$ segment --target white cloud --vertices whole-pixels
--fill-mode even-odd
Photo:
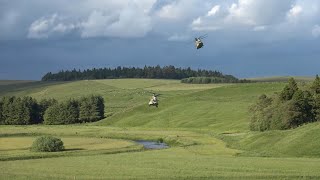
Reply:
[[[251,29],[254,31],[265,31],[267,26],[274,26],[283,22],[286,20],[287,14],[291,8],[294,0],[267,0],[236,0],[229,4],[219,5],[215,5],[204,15],[195,18],[191,24],[192,29],[195,31],[215,31],[218,29],[236,29],[240,28],[247,27],[246,29]]]
[[[303,10],[303,9],[300,5],[296,5],[292,7],[288,13],[288,17],[290,18],[299,16],[301,14]]]
[[[165,5],[162,7],[155,13],[156,17],[158,17],[165,20],[178,21],[183,21],[187,19],[193,18],[196,15],[200,15],[201,12],[206,11],[209,7],[210,9],[210,0],[202,0],[200,4],[198,0],[175,0],[170,3]]]
[[[294,22],[292,23],[298,22],[302,15],[303,11],[303,7],[299,5],[295,4],[297,5],[292,6],[292,8],[288,11],[287,16],[287,18],[289,22]]]
[[[56,21],[57,15],[58,14],[53,14],[52,16],[47,18],[43,17],[39,19],[32,23],[29,29],[28,38],[36,38],[34,39],[48,38],[50,32],[52,27],[53,27]]]
[[[75,30],[77,26],[76,26],[72,24],[67,25],[62,23],[60,23],[54,27],[53,28],[52,30],[53,32],[64,33],[72,31],[74,28]]]
[[[207,14],[207,16],[212,16],[216,15],[219,11],[220,9],[220,5],[217,5],[213,7]]]
[[[42,39],[49,38],[49,36],[62,35],[66,34],[75,29],[79,27],[78,26],[73,24],[66,24],[62,22],[66,20],[64,18],[60,16],[55,13],[55,14],[52,15],[48,17],[43,17],[33,22],[30,26],[28,32],[28,36],[26,37],[33,39]]]
[[[118,12],[113,12],[109,13],[102,11],[93,11],[90,15],[86,21],[82,22],[81,37],[97,37],[101,36],[116,37],[141,37],[146,35],[152,28],[152,22],[149,13],[152,4],[148,5],[150,7],[138,5],[140,4],[131,3],[120,11]]]
[[[241,29],[248,32],[269,30],[268,32],[281,36],[281,33],[290,31],[299,34],[308,34],[315,24],[320,24],[320,1],[314,0],[216,0],[201,0],[201,4],[198,0],[119,0],[115,1],[87,0],[68,1],[62,0],[49,1],[31,0],[27,2],[20,0],[6,2],[4,6],[0,6],[0,39],[15,37],[15,33],[19,32],[20,38],[26,34],[30,38],[47,38],[75,33],[80,37],[84,38],[97,37],[142,37],[151,32],[162,35],[166,37],[173,37],[177,34],[189,34],[193,31],[211,31],[218,34],[217,29],[235,30],[236,31]],[[54,13],[57,13],[54,19]]]
[[[238,2],[234,4],[233,3],[229,9],[229,14],[227,18],[231,21],[233,21],[244,24],[249,25],[267,25],[277,23],[281,21],[286,18],[285,17],[287,12],[290,8],[292,3],[293,3],[293,0],[280,0],[282,1],[276,0],[238,0]]]
[[[152,20],[150,14],[151,9],[156,0],[135,0],[109,1],[102,1],[95,0],[91,1],[79,1],[79,11],[70,10],[63,13],[61,17],[55,14],[37,19],[30,26],[28,32],[28,38],[37,38],[35,39],[47,38],[53,36],[66,34],[74,30],[79,33],[81,37],[85,38],[96,37],[142,37],[152,30]]]
[[[180,17],[180,13],[179,10],[174,7],[175,4],[169,4],[163,7],[162,8],[157,14],[159,17],[169,19],[178,19]]]

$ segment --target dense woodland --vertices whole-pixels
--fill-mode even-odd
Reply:
[[[288,83],[281,92],[269,97],[263,94],[259,98],[255,104],[250,108],[251,118],[250,129],[255,131],[278,130],[283,130],[288,129],[295,128],[304,124],[313,122],[320,121],[320,79],[317,75],[311,86],[298,87],[298,85],[293,78],[289,79]]]
[[[100,96],[93,96],[83,97],[79,99],[71,99],[63,102],[59,102],[54,99],[43,99],[38,102],[34,98],[30,97],[19,97],[11,96],[9,97],[2,97],[0,100],[0,124],[15,125],[22,125],[37,124],[41,123],[46,124],[69,124],[91,122],[99,120],[104,118],[104,99]]]
[[[193,70],[189,67],[190,68],[177,68],[173,66],[168,66],[160,67],[159,65],[154,67],[152,66],[146,66],[143,68],[127,67],[123,67],[119,66],[119,67],[113,69],[109,68],[89,69],[81,71],[75,69],[71,71],[67,70],[68,71],[61,71],[57,73],[48,73],[42,77],[42,81],[68,81],[79,80],[102,79],[107,79],[128,78],[137,78],[160,79],[178,79],[180,80],[185,78],[194,77],[213,77],[233,81],[238,79],[231,75],[225,75],[218,71],[206,70]]]

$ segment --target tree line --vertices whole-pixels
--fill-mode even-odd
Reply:
[[[39,124],[41,123],[50,125],[67,124],[79,123],[92,122],[100,120],[104,118],[104,99],[100,96],[92,95],[76,99],[70,99],[66,101],[59,102],[55,99],[43,99],[39,102],[35,99],[31,97],[24,97],[8,96],[0,98],[0,124],[13,125],[20,125]]]
[[[181,80],[182,83],[197,84],[203,84],[220,83],[248,83],[252,82],[250,80],[242,79],[238,79],[232,76],[228,75],[224,76],[226,77],[192,77],[186,78]]]
[[[50,72],[46,74],[42,77],[42,81],[66,81],[81,80],[102,79],[106,79],[129,78],[137,78],[160,79],[182,79],[192,77],[206,77],[229,78],[236,78],[230,75],[225,75],[218,71],[206,70],[197,69],[199,70],[193,70],[189,67],[190,68],[177,68],[171,65],[162,67],[158,65],[156,66],[144,66],[144,68],[134,67],[123,67],[119,66],[116,68],[103,68],[95,69],[97,68],[82,70],[84,71],[74,69],[70,71],[70,70],[65,71],[63,70],[57,73]]]
[[[292,78],[290,78],[288,83],[281,92],[269,97],[264,94],[260,96],[256,103],[250,107],[251,118],[250,129],[255,131],[278,130],[283,130],[288,129],[295,128],[304,124],[313,122],[320,121],[320,79],[317,74],[315,81],[309,87],[305,88],[299,88],[297,82]]]

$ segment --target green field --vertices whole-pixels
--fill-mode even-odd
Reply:
[[[248,78],[248,80],[251,80],[257,82],[287,82],[291,76],[274,76],[272,77],[266,77],[252,78]],[[294,79],[299,82],[309,82],[314,80],[316,78],[309,76],[295,76]]]
[[[320,179],[320,124],[316,123],[305,125],[293,130],[284,131],[256,132],[249,131],[249,118],[248,107],[263,93],[270,95],[281,90],[285,86],[283,82],[243,84],[214,84],[206,85],[182,84],[178,81],[168,80],[122,79],[124,80],[101,80],[66,82],[36,82],[0,84],[0,96],[11,95],[23,96],[27,95],[34,97],[39,100],[43,98],[55,98],[59,100],[64,100],[90,94],[99,94],[105,98],[106,112],[107,118],[95,123],[64,126],[46,126],[42,125],[22,126],[0,126],[0,168],[4,171],[0,174],[0,179]],[[67,151],[56,153],[36,153],[28,151],[34,138],[44,134],[48,134],[63,138]],[[161,138],[172,147],[164,150],[144,150],[141,145],[136,144],[131,140],[155,140]],[[152,92],[159,93],[159,108],[148,107],[147,104]]]

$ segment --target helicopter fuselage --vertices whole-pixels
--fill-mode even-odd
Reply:
[[[204,45],[202,41],[198,38],[196,38],[195,41],[195,45],[197,49],[199,49],[203,47]]]

